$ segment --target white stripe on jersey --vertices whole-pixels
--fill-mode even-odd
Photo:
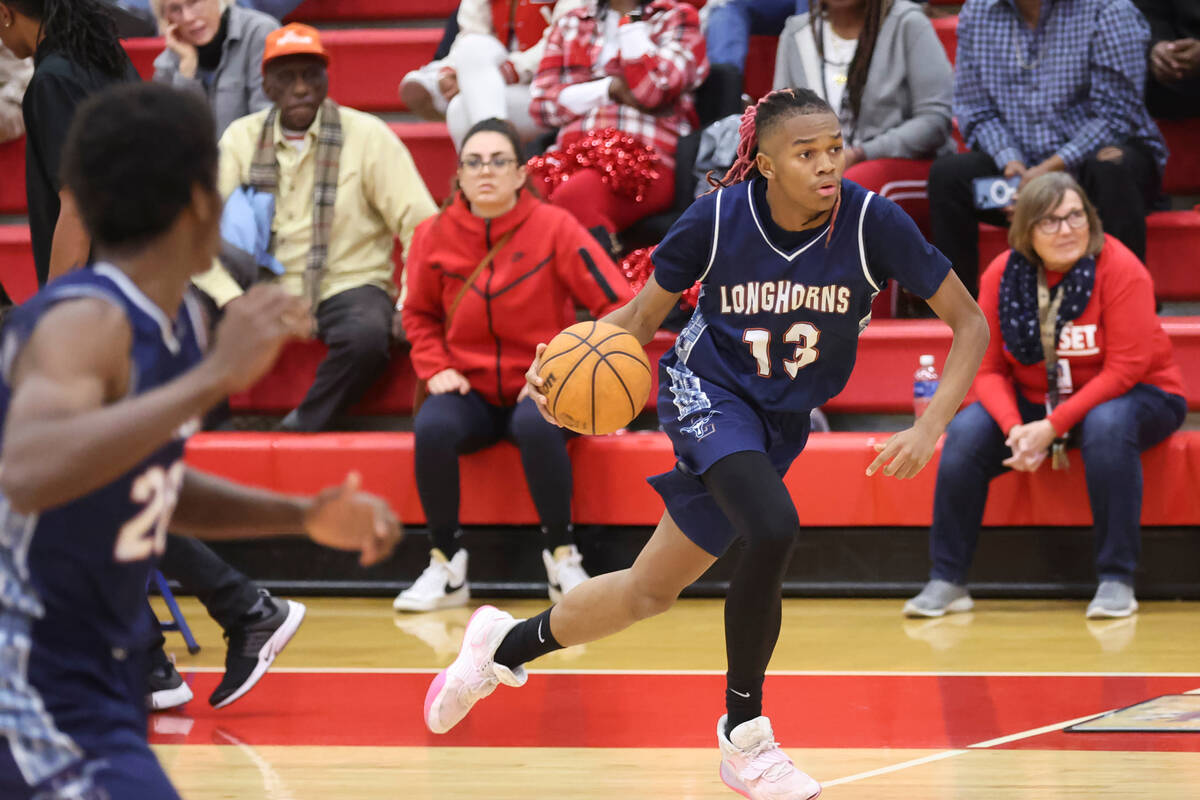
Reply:
[[[178,355],[181,349],[181,345],[174,333],[173,325],[165,313],[138,288],[136,284],[120,269],[108,263],[100,262],[93,266],[94,272],[110,279],[130,301],[158,324],[164,344],[173,355]]]
[[[863,202],[858,223],[858,240],[860,255],[860,261],[864,277],[877,293],[881,290],[871,275],[868,267],[864,241],[864,224],[866,212],[874,193],[869,191]]]
[[[781,257],[791,263],[800,255],[819,241],[822,241],[829,226],[827,223],[811,241],[791,254],[787,254],[777,248],[768,236],[762,226],[754,204],[754,195],[753,188],[749,187],[746,192],[748,202],[751,215],[763,239],[770,248]]]
[[[709,261],[703,274],[698,278],[702,283],[711,270],[717,254],[720,224],[720,213],[722,194],[725,189],[722,188],[717,190],[715,202],[713,238]]]

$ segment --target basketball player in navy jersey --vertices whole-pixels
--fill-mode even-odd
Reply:
[[[11,800],[174,800],[177,796],[146,742],[146,655],[151,623],[144,612],[148,578],[170,530],[211,539],[305,532],[319,544],[360,551],[363,564],[385,559],[399,536],[399,526],[381,499],[357,491],[358,477],[309,499],[247,489],[187,468],[183,445],[203,414],[226,395],[250,385],[271,366],[284,342],[312,329],[307,309],[275,287],[257,287],[229,309],[206,356],[203,323],[186,293],[191,276],[206,270],[217,250],[222,202],[216,188],[217,150],[210,113],[202,98],[157,84],[131,84],[104,91],[80,107],[66,145],[62,177],[78,204],[98,258],[92,265],[56,280],[10,314],[0,337],[0,670],[0,797]]]
[[[984,317],[945,259],[923,239],[912,221],[896,205],[843,178],[843,141],[839,121],[825,102],[807,89],[772,92],[743,117],[738,159],[719,188],[693,203],[653,254],[655,274],[633,301],[605,318],[647,343],[683,292],[699,279],[703,289],[695,314],[661,362],[660,419],[674,446],[678,466],[649,480],[665,501],[666,513],[632,568],[591,578],[543,613],[523,622],[486,605],[471,618],[459,658],[435,679],[426,697],[425,719],[433,732],[447,732],[500,683],[518,687],[526,681],[525,662],[561,647],[593,641],[669,608],[683,589],[703,574],[736,538],[745,545],[729,587],[725,610],[728,667],[725,715],[716,723],[723,781],[752,800],[807,800],[820,793],[820,784],[798,770],[776,744],[769,720],[762,713],[762,685],[781,625],[781,585],[801,523],[782,478],[809,435],[809,411],[838,394],[853,370],[858,336],[869,321],[872,298],[892,279],[924,298],[955,334],[939,391],[917,424],[887,440],[866,473],[913,478],[931,458],[938,439],[968,390],[989,338]],[[527,376],[533,390],[540,386],[536,361]]]

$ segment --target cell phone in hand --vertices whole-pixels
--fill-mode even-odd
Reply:
[[[1005,208],[1014,202],[1017,191],[1021,179],[1018,175],[1007,179],[1002,176],[977,178],[973,182],[974,207],[979,210],[992,210]]]

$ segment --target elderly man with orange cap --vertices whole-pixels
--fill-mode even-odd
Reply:
[[[226,198],[241,186],[274,196],[270,251],[283,268],[277,282],[309,301],[317,319],[317,335],[330,349],[302,403],[280,423],[283,430],[310,432],[324,430],[341,411],[356,402],[387,367],[394,303],[398,290],[393,279],[392,252],[396,235],[407,251],[415,226],[437,211],[407,149],[383,121],[372,115],[341,106],[328,97],[328,55],[315,28],[293,22],[268,35],[263,58],[263,88],[273,106],[232,122],[220,140],[219,190]],[[195,282],[219,307],[239,296],[244,289],[223,266],[215,266]]]

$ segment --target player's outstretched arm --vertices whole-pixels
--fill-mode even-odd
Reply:
[[[875,446],[879,453],[867,470],[867,475],[873,475],[882,465],[884,475],[905,479],[913,477],[920,472],[932,457],[938,439],[961,405],[980,365],[989,340],[989,330],[985,316],[955,273],[951,270],[937,291],[928,301],[929,307],[953,330],[953,342],[938,389],[926,410],[912,427],[893,436],[886,443]]]
[[[300,301],[275,287],[260,286],[228,306],[212,352],[193,370],[161,387],[127,399],[132,369],[129,356],[132,333],[123,311],[105,301],[92,298],[61,302],[44,316],[10,369],[11,397],[0,458],[0,489],[19,513],[36,512],[66,503],[112,482],[170,440],[180,427],[203,414],[222,398],[249,385],[271,367],[285,341],[311,331],[311,320]]]
[[[173,531],[209,540],[284,535],[305,533],[317,543],[333,548],[361,552],[360,564],[368,566],[387,559],[402,536],[402,527],[384,499],[360,490],[361,477],[355,472],[350,473],[343,484],[328,488],[313,497],[299,497],[243,486],[209,474],[188,469],[170,526]]]

